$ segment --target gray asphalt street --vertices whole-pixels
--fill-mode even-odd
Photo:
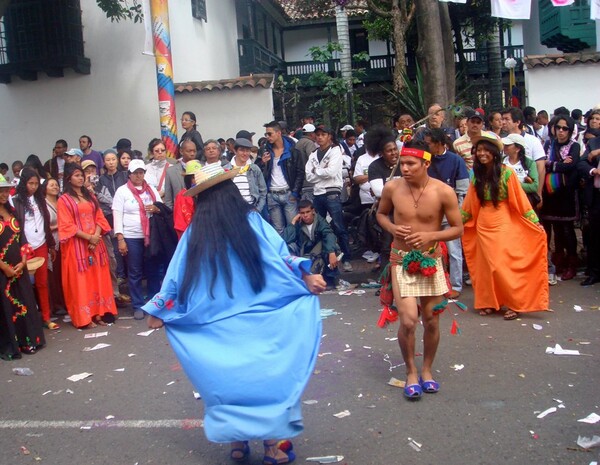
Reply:
[[[345,457],[338,463],[355,465],[412,464],[589,464],[599,458],[600,448],[584,451],[576,445],[578,436],[600,435],[600,423],[588,424],[576,421],[594,412],[600,415],[600,336],[600,285],[583,289],[577,279],[551,288],[551,312],[530,314],[509,323],[498,316],[481,317],[471,310],[465,314],[452,307],[441,317],[442,337],[434,369],[442,391],[413,403],[404,399],[400,388],[388,385],[391,376],[404,381],[404,370],[396,338],[397,324],[382,330],[376,326],[380,306],[372,288],[361,295],[323,294],[322,307],[339,313],[323,319],[323,340],[315,373],[304,395],[305,433],[294,440],[298,463],[307,463],[307,457],[338,455]],[[0,362],[1,403],[0,422],[0,463],[8,465],[39,463],[51,465],[230,464],[227,446],[209,443],[202,432],[202,401],[194,398],[193,390],[169,347],[163,329],[142,337],[146,323],[121,317],[115,326],[83,332],[63,323],[60,332],[47,332],[48,346],[39,353],[14,362]],[[254,441],[249,464],[262,464],[262,445]],[[580,350],[580,356],[546,354],[546,347]],[[17,376],[11,371],[19,366],[32,369],[32,376]],[[471,307],[472,291],[467,287],[460,300]],[[449,334],[454,316],[462,332],[458,335]],[[86,372],[93,375],[76,382],[66,378]],[[557,410],[541,419],[536,415],[554,406]],[[94,338],[84,336],[106,331],[108,335]],[[333,415],[347,410],[351,415],[340,418]],[[87,352],[99,343],[111,345]]]

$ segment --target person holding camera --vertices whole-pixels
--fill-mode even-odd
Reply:
[[[84,186],[91,194],[95,196],[106,219],[111,227],[113,226],[113,217],[112,206],[113,198],[108,187],[100,183],[100,178],[97,172],[97,167],[94,161],[90,160],[84,160],[81,165],[83,169],[85,178]],[[118,283],[117,264],[113,241],[114,235],[111,229],[109,233],[102,236],[108,255],[112,287],[116,303],[120,306],[124,306],[131,303],[131,298],[125,294],[121,294]]]
[[[108,254],[106,244],[103,238],[111,229],[91,188],[92,175],[84,173],[83,167],[70,163],[65,165],[64,193],[58,200],[58,231],[61,244],[62,274],[63,289],[68,312],[75,328],[88,329],[114,322],[117,312],[111,288]],[[92,161],[87,159],[84,163]]]

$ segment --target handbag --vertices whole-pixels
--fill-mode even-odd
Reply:
[[[546,173],[545,176],[544,186],[545,190],[548,194],[552,194],[556,192],[562,188],[566,186],[566,181],[565,177],[563,173]]]

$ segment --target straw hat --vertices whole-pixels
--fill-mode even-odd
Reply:
[[[240,173],[240,168],[237,167],[227,171],[217,164],[213,166],[206,165],[194,173],[195,179],[194,178],[195,185],[185,192],[184,196],[194,196],[205,190],[209,189],[219,183],[233,178]]]
[[[480,135],[478,136],[471,137],[471,142],[473,146],[476,146],[478,142],[482,141],[486,141],[491,143],[496,146],[501,153],[503,151],[504,145],[502,142],[501,138],[491,131],[486,131],[482,130]]]
[[[41,267],[44,264],[45,260],[43,257],[35,257],[28,260],[27,261],[27,268],[30,274],[30,275],[34,275],[37,269]]]
[[[14,185],[10,182],[6,181],[7,180],[3,177],[5,176],[0,175],[0,188],[12,188],[13,186]]]

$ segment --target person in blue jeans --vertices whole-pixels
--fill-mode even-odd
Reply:
[[[143,160],[131,160],[128,169],[129,181],[115,191],[112,208],[113,212],[114,230],[118,245],[118,252],[126,259],[129,276],[129,287],[135,319],[144,319],[144,313],[141,307],[147,302],[142,287],[142,280],[145,275],[147,281],[147,295],[154,296],[160,289],[161,283],[165,270],[165,266],[159,258],[151,257],[148,250],[150,243],[150,217],[159,212],[156,202],[162,202],[158,191],[153,187],[147,184],[144,179],[146,168]]]
[[[291,224],[298,211],[297,202],[301,198],[304,179],[304,168],[302,154],[296,149],[294,140],[282,134],[282,128],[278,122],[273,121],[264,125],[266,129],[265,136],[267,140],[262,158],[262,165],[263,173],[267,187],[267,206],[271,222],[276,231],[281,235],[286,225]]]
[[[342,150],[334,137],[333,131],[326,127],[318,127],[315,132],[318,147],[310,156],[305,166],[305,179],[314,184],[314,207],[318,214],[325,219],[328,213],[331,218],[331,225],[337,237],[340,248],[343,253],[342,266],[345,272],[353,270],[350,260],[351,256],[348,233],[344,222],[342,210],[341,193],[343,183],[342,176]]]

